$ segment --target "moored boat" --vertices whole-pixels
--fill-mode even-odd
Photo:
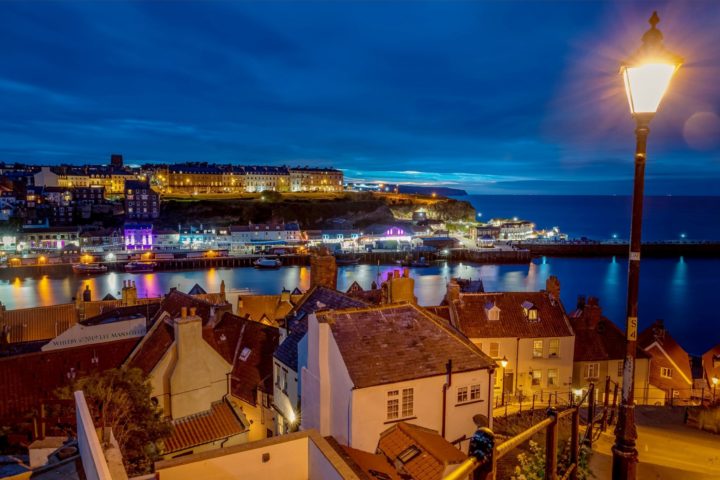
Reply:
[[[126,272],[135,273],[146,273],[154,271],[154,270],[158,263],[146,261],[133,261],[126,264],[124,268]]]
[[[255,268],[266,269],[272,269],[282,267],[282,263],[279,259],[273,258],[260,257],[262,258],[257,259],[253,264]]]
[[[340,266],[344,266],[355,265],[359,264],[360,259],[356,257],[357,258],[341,257],[336,257],[336,265]]]
[[[86,274],[101,273],[107,272],[108,269],[107,266],[95,263],[81,263],[72,265],[72,270],[76,273]]]

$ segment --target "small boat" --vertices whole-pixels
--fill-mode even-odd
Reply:
[[[154,270],[158,263],[146,261],[133,261],[128,263],[124,267],[125,271],[131,273],[146,273],[154,271]]]
[[[281,267],[283,263],[279,259],[275,259],[271,258],[262,257],[258,259],[253,263],[255,268],[264,269],[273,269]]]
[[[431,265],[430,264],[425,257],[420,257],[420,258],[411,262],[411,266],[414,267],[428,267]]]
[[[346,266],[355,265],[359,264],[360,259],[358,258],[337,258],[336,256],[336,265],[341,266]]]
[[[75,273],[86,274],[103,273],[108,271],[107,266],[95,263],[89,263],[85,264],[81,263],[79,264],[73,264],[72,268]]]

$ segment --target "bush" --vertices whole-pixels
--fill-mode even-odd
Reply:
[[[532,440],[529,443],[530,451],[517,456],[519,464],[515,468],[514,475],[510,478],[513,480],[543,480],[545,477],[545,448]],[[587,480],[594,477],[589,468],[589,458],[591,454],[590,450],[582,446],[579,453],[577,478],[580,480]],[[558,466],[557,470],[558,478],[562,476],[568,468],[570,464],[570,442],[564,442],[558,453]]]

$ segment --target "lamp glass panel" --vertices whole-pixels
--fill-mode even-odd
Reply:
[[[641,113],[655,113],[657,110],[662,99],[669,86],[672,77],[676,69],[676,65],[660,63],[650,63],[642,65],[624,68],[624,75],[626,90],[632,114]]]

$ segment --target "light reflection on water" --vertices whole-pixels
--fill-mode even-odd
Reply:
[[[454,276],[483,280],[486,291],[532,291],[544,288],[548,275],[556,275],[560,279],[563,303],[568,311],[574,310],[578,294],[598,296],[605,315],[619,324],[623,322],[626,296],[627,264],[626,259],[608,258],[541,258],[528,265],[484,265],[439,263],[427,268],[409,269],[416,280],[416,295],[422,305],[432,305],[442,302],[447,281]],[[81,286],[90,285],[93,299],[100,299],[109,293],[118,298],[124,280],[135,280],[140,297],[157,296],[174,287],[186,292],[197,283],[210,293],[219,291],[221,281],[225,281],[227,292],[247,288],[256,293],[277,294],[281,288],[306,290],[310,284],[310,268],[293,266],[275,270],[258,270],[250,268],[212,269],[201,271],[173,271],[138,274],[115,272],[85,277],[73,274],[60,276],[42,276],[0,280],[0,300],[10,309],[69,302]],[[641,268],[640,316],[641,327],[645,327],[658,318],[663,318],[674,336],[694,353],[700,353],[720,341],[718,325],[712,309],[718,284],[717,273],[720,269],[720,259],[681,259],[644,259]],[[391,265],[358,265],[340,267],[338,273],[338,289],[345,290],[356,280],[365,289],[397,268]]]

